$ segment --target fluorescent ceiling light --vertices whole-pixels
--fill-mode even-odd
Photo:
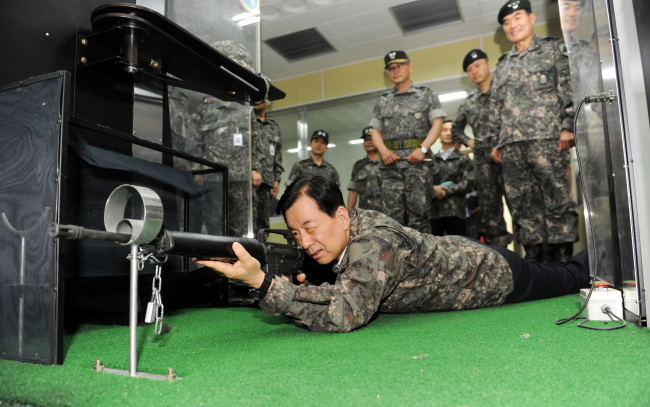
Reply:
[[[259,11],[252,13],[241,13],[236,15],[232,17],[232,21],[237,22],[237,24],[241,26],[245,26],[251,24],[256,23],[260,21]]]
[[[294,149],[289,149],[285,151],[288,153],[296,153],[298,152],[298,148],[292,148]],[[336,147],[336,144],[330,143],[329,145],[328,143],[328,148],[332,148]],[[311,151],[311,147],[307,147],[307,151]]]
[[[440,102],[443,102],[457,100],[463,99],[467,97],[467,93],[464,91],[460,91],[462,92],[456,92],[444,94],[440,95],[439,98]]]
[[[361,144],[365,141],[362,139],[357,139],[353,140],[347,142],[350,144]]]

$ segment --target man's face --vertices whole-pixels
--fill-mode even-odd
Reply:
[[[339,207],[332,218],[325,213],[321,211],[316,202],[308,196],[302,194],[285,213],[286,222],[298,244],[303,247],[307,254],[320,264],[328,264],[337,259],[343,251],[349,241],[350,220],[348,212],[343,206]]]
[[[445,144],[449,144],[452,143],[452,122],[446,122],[442,124],[442,127],[440,137],[441,143]]]
[[[536,17],[534,13],[529,13],[525,10],[520,10],[504,17],[502,27],[507,38],[511,43],[515,44],[533,37],[534,33],[533,29],[533,25],[536,20]]]
[[[578,25],[580,18],[581,13],[580,6],[580,2],[571,0],[562,0],[561,3],[560,8],[561,26],[563,31],[571,33],[575,31]]]
[[[256,111],[262,111],[267,108],[267,104],[268,103],[264,102],[257,105],[254,105],[253,108]]]
[[[410,73],[412,72],[413,68],[412,64],[409,62],[405,63],[391,63],[386,69],[388,73],[389,78],[395,85],[399,85],[408,82],[410,79]]]
[[[363,139],[364,140],[363,145],[366,152],[369,153],[376,152],[377,150],[372,141],[372,137],[370,135],[366,135]]]
[[[319,136],[311,140],[310,145],[312,153],[318,156],[322,156],[328,148],[325,138]]]
[[[471,64],[467,66],[467,72],[468,76],[473,83],[478,85],[488,79],[490,75],[490,70],[492,67],[490,61],[485,58],[483,58],[475,61]]]

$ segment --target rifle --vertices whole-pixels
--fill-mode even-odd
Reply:
[[[168,230],[163,227],[160,233],[149,242],[144,244],[140,244],[141,250],[158,255],[173,254],[205,259],[216,258],[236,258],[231,245],[236,242],[240,243],[250,255],[259,261],[264,271],[276,275],[294,275],[300,272],[304,265],[310,264],[309,258],[291,235],[289,230],[277,229],[263,229],[258,232],[258,239],[221,236]],[[49,226],[48,235],[54,238],[65,238],[73,240],[86,239],[110,241],[120,244],[128,244],[132,239],[132,235],[127,233],[111,232],[89,229],[75,225],[64,225],[53,223]],[[282,236],[287,240],[287,244],[272,243],[267,240],[271,234],[277,234]]]
[[[166,230],[162,224],[163,210],[159,196],[152,189],[131,185],[121,185],[113,191],[106,202],[104,217],[106,231],[87,229],[81,226],[52,223],[47,233],[53,238],[86,239],[109,241],[124,245],[137,245],[144,254],[161,255],[173,254],[203,259],[218,258],[236,258],[231,245],[236,242],[240,243],[250,255],[259,261],[263,271],[276,275],[284,275],[291,278],[302,272],[306,273],[310,282],[316,284],[327,282],[333,283],[335,276],[330,265],[321,265],[305,254],[304,250],[297,243],[288,229],[262,229],[258,231],[257,239],[221,236]],[[137,213],[142,213],[142,219],[125,219],[125,212],[130,201],[134,206],[137,201],[143,205]],[[282,235],[287,241],[287,245],[269,242],[268,237],[272,234]],[[132,199],[133,195],[140,199]]]

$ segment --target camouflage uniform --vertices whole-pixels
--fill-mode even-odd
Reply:
[[[254,191],[253,198],[253,204],[256,209],[255,227],[254,228],[255,234],[260,229],[266,228],[270,227],[269,221],[273,187],[275,182],[279,182],[284,169],[282,166],[282,156],[281,149],[282,147],[280,126],[274,121],[268,117],[262,122],[253,112],[251,118],[252,162],[252,166],[253,170],[259,170],[262,177],[262,184]]]
[[[462,223],[463,229],[467,217],[466,204],[466,194],[475,188],[475,178],[473,161],[468,157],[460,153],[453,147],[453,151],[446,160],[444,159],[441,151],[434,156],[435,165],[433,173],[433,185],[440,185],[444,182],[450,181],[454,184],[447,188],[443,199],[434,198],[432,205],[432,221],[438,219],[454,217],[459,219],[452,219],[457,223]]]
[[[251,181],[249,134],[250,119],[249,107],[233,102],[227,105],[215,100],[209,100],[200,105],[192,117],[193,138],[195,143],[193,154],[228,167],[228,221],[229,225],[228,236],[248,236],[248,222],[251,205]],[[220,202],[217,197],[220,185],[217,181],[216,174],[206,174],[203,181],[216,189],[203,195],[202,210],[208,234],[220,234],[221,224]]]
[[[280,278],[275,278],[274,283],[267,295],[260,303],[260,307],[269,314],[291,316],[314,332],[346,332],[366,325],[377,312],[390,313],[407,313],[469,309],[502,304],[513,290],[513,276],[508,263],[503,256],[488,247],[459,236],[438,237],[420,233],[410,228],[404,227],[384,214],[375,211],[351,210],[350,238],[340,264],[335,270],[339,276],[333,285],[326,283],[319,286],[298,286]]]
[[[415,149],[410,147],[404,149],[390,148],[401,159],[387,166],[381,160],[380,167],[380,175],[382,186],[383,206],[387,215],[405,225],[408,209],[408,226],[425,233],[430,232],[430,211],[432,199],[434,195],[429,162],[424,161],[413,165],[404,159]],[[431,128],[433,119],[446,116],[436,93],[425,86],[416,86],[412,85],[404,92],[398,92],[396,87],[380,96],[374,108],[373,117],[369,125],[382,132],[383,141],[425,139]],[[425,158],[432,158],[432,153],[428,151]]]
[[[316,164],[310,156],[309,158],[296,162],[291,169],[286,185],[290,185],[295,180],[301,177],[307,177],[322,176],[334,180],[336,184],[340,186],[339,175],[335,168],[323,158],[321,165]]]
[[[517,228],[518,239],[525,245],[574,242],[577,238],[578,217],[569,194],[566,172],[566,152],[558,152],[558,139],[562,129],[572,130],[574,113],[568,59],[561,49],[563,44],[560,39],[535,35],[527,49],[519,53],[514,49],[501,57],[496,67],[494,91],[495,106],[500,115],[500,130],[498,144],[501,153],[506,193]]]
[[[189,131],[191,117],[190,112],[189,100],[187,95],[174,87],[168,94],[168,98],[172,141],[172,148],[181,151],[186,151],[188,143]],[[174,156],[175,167],[185,169],[186,167],[186,161]]]
[[[358,192],[358,206],[360,209],[375,210],[383,212],[382,193],[379,175],[379,169],[381,158],[371,161],[367,156],[354,163],[351,176],[351,180],[348,185],[347,189]]]
[[[481,214],[477,219],[481,225],[481,232],[485,237],[486,243],[506,247],[512,240],[512,236],[508,231],[503,215],[503,202],[502,198],[505,194],[501,164],[494,162],[490,157],[491,151],[497,144],[498,128],[494,126],[495,121],[491,117],[492,112],[490,108],[491,89],[484,93],[477,89],[469,95],[459,108],[458,113],[452,127],[452,136],[454,140],[466,145],[469,138],[464,131],[465,127],[469,124],[474,134],[474,162],[477,194],[479,203],[482,209]]]

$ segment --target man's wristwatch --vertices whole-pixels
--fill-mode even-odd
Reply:
[[[256,289],[252,287],[249,291],[249,295],[254,299],[260,301],[265,297],[269,290],[274,276],[269,273],[265,273],[264,279],[260,287]]]
[[[426,147],[422,146],[421,145],[420,150],[423,154],[426,154],[428,150]]]

